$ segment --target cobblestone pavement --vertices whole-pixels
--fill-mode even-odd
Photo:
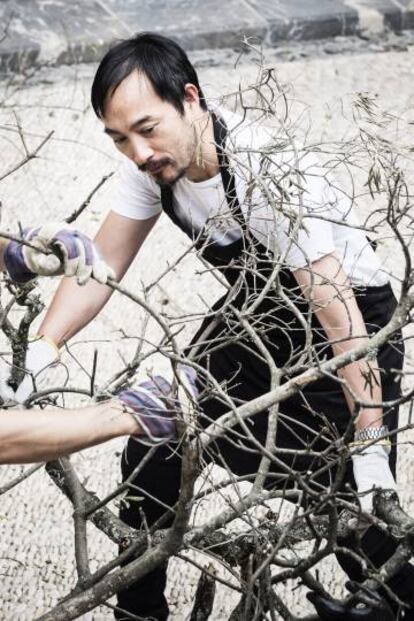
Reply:
[[[21,160],[23,149],[16,130],[16,115],[25,132],[28,148],[35,148],[48,132],[55,131],[39,157],[0,184],[0,198],[3,205],[3,226],[14,226],[19,220],[26,224],[65,216],[79,206],[102,176],[115,169],[118,161],[112,147],[88,108],[88,96],[93,66],[73,66],[39,72],[31,82],[20,87],[17,80],[2,84],[0,118],[1,172]],[[75,575],[73,561],[73,537],[70,506],[43,472],[39,471],[17,488],[1,497],[0,526],[1,619],[5,621],[30,621],[51,606],[73,586]],[[369,91],[377,95],[379,104],[394,114],[411,115],[414,90],[414,49],[404,51],[303,58],[287,64],[276,59],[280,80],[293,82],[295,90],[293,113],[297,114],[307,106],[306,123],[311,117],[312,135],[327,140],[346,134],[350,127],[342,104],[356,91]],[[135,341],[124,336],[139,334],[143,326],[143,316],[132,303],[115,294],[104,311],[72,344],[71,354],[64,355],[74,384],[88,386],[94,350],[98,348],[98,385],[134,351]],[[195,261],[190,259],[156,289],[152,304],[176,315],[200,310],[220,292],[212,275],[198,276],[195,288]],[[162,218],[125,280],[127,286],[132,287],[153,281],[168,260],[172,260],[187,246],[184,237]],[[87,450],[73,459],[88,487],[100,494],[108,493],[119,479],[118,463],[123,441],[114,441],[99,448]],[[234,54],[224,53],[216,67],[199,59],[201,81],[211,97],[234,90],[241,78],[246,84],[255,79],[257,68],[254,62],[243,61],[234,69]],[[172,606],[172,619],[184,620],[189,609],[198,572],[190,566],[174,560],[169,571],[169,596]],[[112,181],[103,187],[79,221],[79,227],[92,234],[110,202]],[[399,463],[401,496],[404,507],[414,509],[413,491],[409,483],[414,477],[410,445],[403,445]],[[90,526],[90,553],[92,569],[115,553],[115,547]],[[213,619],[224,619],[234,598],[225,587],[219,587]],[[339,593],[340,572],[334,560],[325,563],[323,569],[327,587],[334,593]],[[288,583],[280,590],[283,597],[304,613],[302,594]],[[402,262],[395,248],[386,246],[380,251],[387,254],[390,271],[398,275]],[[217,496],[197,512],[197,519],[219,510],[223,500]],[[0,468],[0,486],[4,484],[23,469],[17,466]],[[100,608],[83,618],[101,621],[112,617],[108,608]],[[48,301],[57,283],[43,281],[40,288]],[[147,337],[155,339],[155,327],[149,323]],[[188,326],[182,335],[184,342],[196,326]],[[163,359],[154,359],[153,364],[162,370]],[[81,399],[72,399],[69,405],[79,404]]]
[[[153,30],[175,38],[188,50],[202,50],[210,48],[240,47],[243,38],[263,41],[267,45],[278,45],[282,41],[298,41],[361,34],[365,36],[367,32],[402,31],[414,27],[414,8],[411,0],[227,0],[224,4],[218,0],[73,0],[69,4],[58,0],[0,0],[0,72],[22,70],[40,63],[67,64],[96,61],[114,40],[127,37],[138,31]]]

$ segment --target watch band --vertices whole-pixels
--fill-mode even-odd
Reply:
[[[388,439],[389,431],[388,426],[384,425],[379,427],[366,427],[355,431],[354,436],[354,442],[363,442],[382,439]]]

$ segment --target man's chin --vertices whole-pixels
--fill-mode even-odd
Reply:
[[[170,165],[167,165],[162,167],[159,171],[152,173],[148,171],[149,174],[159,186],[164,187],[170,187],[174,185],[185,173],[185,169],[178,170],[174,167]]]
[[[186,170],[183,170],[169,175],[162,171],[159,173],[152,175],[155,182],[161,187],[170,187],[174,186],[177,181],[184,176]]]

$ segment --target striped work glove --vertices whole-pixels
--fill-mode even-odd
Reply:
[[[114,272],[100,257],[96,248],[91,240],[80,232],[70,228],[66,223],[55,223],[51,222],[40,227],[24,229],[22,235],[22,239],[30,243],[34,248],[12,240],[7,244],[4,254],[4,262],[9,275],[15,282],[24,283],[29,281],[38,275],[43,276],[52,276],[57,275],[76,276],[79,284],[84,284],[92,275],[99,283],[106,283],[108,277],[114,277]],[[47,250],[51,254],[44,254]]]
[[[192,411],[198,396],[198,392],[195,381],[195,371],[190,367],[181,364],[178,372],[180,379],[180,386],[177,390],[171,382],[162,376],[156,376],[139,384],[136,388],[123,391],[116,396],[127,408],[132,415],[141,427],[143,437],[136,437],[141,443],[152,445],[177,440],[176,420],[182,418],[183,410]]]

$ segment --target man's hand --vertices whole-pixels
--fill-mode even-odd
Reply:
[[[29,343],[26,355],[25,367],[26,373],[21,383],[18,387],[14,396],[15,400],[20,403],[24,403],[32,393],[41,389],[47,377],[47,370],[59,360],[59,353],[57,347],[50,341],[43,337],[39,337]]]
[[[373,489],[393,490],[397,489],[395,480],[389,466],[389,453],[390,449],[388,445],[378,443],[365,447],[355,447],[353,454],[352,452],[353,471],[358,493],[362,511],[368,513],[372,513],[373,509]]]
[[[184,409],[188,410],[196,401],[198,397],[198,392],[195,381],[195,373],[191,367],[181,365],[179,369],[180,385],[179,390],[168,380],[162,376],[154,376],[150,380],[142,382],[135,388],[126,390],[119,393],[118,398],[126,407],[127,411],[134,417],[140,428],[139,441],[145,444],[152,445],[176,440],[177,436],[176,422],[182,415]]]
[[[12,240],[8,243],[4,252],[4,263],[12,279],[20,283],[28,282],[37,275],[46,276],[62,275],[71,276],[76,276],[79,284],[84,284],[92,275],[99,283],[106,283],[109,276],[114,278],[114,272],[100,257],[96,248],[91,240],[80,232],[72,229],[66,223],[49,223],[43,226],[24,230],[22,238],[30,243],[30,247]]]

